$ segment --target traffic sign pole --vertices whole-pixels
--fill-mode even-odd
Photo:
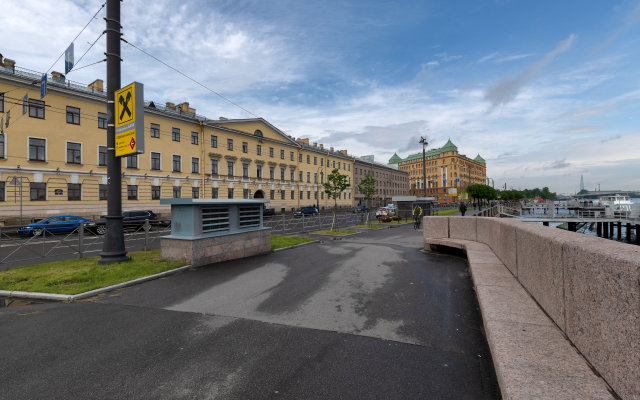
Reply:
[[[115,92],[120,89],[121,81],[121,49],[120,0],[106,0],[106,36],[107,82],[107,214],[106,218],[107,230],[99,264],[106,264],[130,260],[125,251],[122,216],[121,175],[121,159],[115,156]]]

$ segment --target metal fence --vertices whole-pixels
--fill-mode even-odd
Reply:
[[[4,269],[31,264],[75,258],[91,257],[99,255],[103,247],[103,235],[99,234],[94,224],[86,227],[84,222],[67,232],[61,233],[53,233],[45,227],[36,229],[28,236],[23,236],[18,233],[20,226],[6,226],[0,227],[0,269]],[[170,233],[170,228],[151,225],[147,219],[143,225],[125,226],[124,238],[127,251],[155,249],[160,247],[160,237]]]

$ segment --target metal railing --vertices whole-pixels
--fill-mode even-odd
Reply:
[[[304,215],[297,217],[290,214],[281,214],[264,218],[263,225],[272,229],[272,233],[282,233],[282,234],[311,232],[321,230],[330,229],[333,222],[333,213],[324,213],[315,215]],[[336,227],[341,228],[367,223],[366,213],[343,212],[336,214]],[[375,213],[369,212],[369,221],[376,221]]]
[[[82,222],[67,232],[61,233],[53,233],[54,228],[38,227],[32,230],[29,236],[19,234],[20,226],[6,226],[0,227],[0,270],[15,267],[37,263],[75,258],[92,257],[100,254],[103,247],[103,236],[105,225],[91,223],[90,225]],[[124,238],[127,251],[143,250],[145,251],[160,247],[160,237],[170,233],[169,229],[158,225],[151,225],[149,220],[145,220],[144,224],[124,225]]]

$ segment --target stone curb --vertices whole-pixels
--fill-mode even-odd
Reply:
[[[148,281],[153,280],[177,273],[192,267],[190,264],[182,267],[143,277],[102,288],[97,289],[73,295],[34,292],[12,291],[0,290],[0,297],[4,297],[39,300],[62,301],[75,301],[95,296],[96,295]]]
[[[313,240],[313,241],[301,243],[296,245],[289,246],[280,248],[273,250],[274,253],[280,251],[290,249],[307,245],[321,242],[318,240]]]
[[[530,398],[571,399],[583,398],[616,399],[610,387],[600,376],[596,375],[584,356],[578,352],[568,339],[487,245],[467,240],[444,238],[425,238],[425,249],[437,250],[437,246],[462,249],[466,254],[483,321],[486,339],[490,349],[497,378],[504,399]]]
[[[309,232],[308,234],[316,235],[321,236],[341,237],[346,237],[360,234],[363,232],[357,232],[344,235],[336,235],[321,233],[317,233]]]

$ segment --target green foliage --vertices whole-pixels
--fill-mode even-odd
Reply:
[[[372,177],[368,172],[364,179],[357,185],[359,192],[363,194],[365,200],[373,200],[373,195],[377,193],[377,189],[375,187],[376,179]]]
[[[497,194],[496,190],[492,187],[487,185],[481,184],[473,184],[468,186],[466,190],[470,197],[476,199],[482,199],[491,200],[497,198]]]
[[[587,194],[589,191],[585,189],[580,190],[577,194],[579,195],[583,194]]]
[[[515,190],[504,190],[499,193],[499,195],[500,199],[505,200],[519,200],[523,198],[524,196],[522,192]]]
[[[292,246],[312,241],[315,239],[293,236],[271,235],[271,250]]]
[[[557,194],[554,192],[550,192],[548,187],[544,187],[541,189],[537,188],[531,189],[525,189],[521,191],[517,190],[504,190],[500,192],[500,198],[503,200],[518,200],[524,198],[528,199],[532,199],[536,197],[539,197],[545,200],[554,200],[557,198]]]
[[[333,198],[335,200],[340,196],[343,191],[347,189],[350,185],[348,182],[348,176],[346,175],[340,174],[338,169],[336,167],[327,178],[327,182],[323,184],[325,192],[329,198]]]

